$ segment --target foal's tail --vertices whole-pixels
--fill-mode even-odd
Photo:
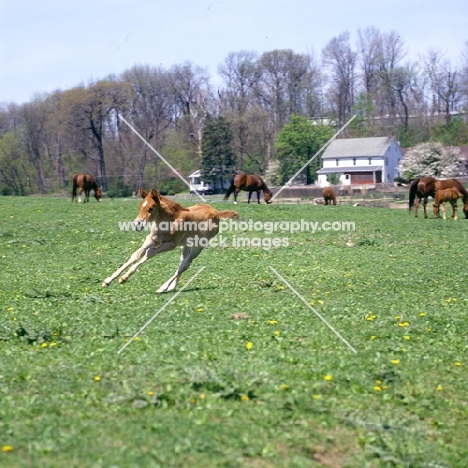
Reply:
[[[418,178],[412,182],[410,186],[409,197],[409,211],[411,212],[412,207],[413,207],[416,196],[417,189],[418,185],[420,179]]]
[[[240,219],[240,215],[235,211],[231,210],[222,210],[224,211],[219,211],[218,214],[220,219],[233,219],[238,220]]]
[[[234,191],[235,190],[234,179],[232,179],[231,184],[225,195],[224,200],[227,200],[229,197]]]

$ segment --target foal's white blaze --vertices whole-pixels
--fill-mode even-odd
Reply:
[[[142,207],[146,207],[148,205],[148,201],[144,201],[144,204],[143,202]]]

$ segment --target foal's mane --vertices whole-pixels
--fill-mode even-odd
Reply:
[[[165,197],[161,195],[159,195],[159,199],[161,208],[167,215],[175,219],[180,212],[183,211],[190,211],[188,208],[183,206],[176,202]]]

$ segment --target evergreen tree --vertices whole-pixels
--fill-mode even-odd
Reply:
[[[207,116],[204,129],[202,145],[203,154],[202,159],[202,173],[204,180],[208,180],[214,185],[217,179],[223,188],[225,178],[233,176],[235,164],[235,156],[232,147],[232,133],[229,122],[223,117],[217,117]]]

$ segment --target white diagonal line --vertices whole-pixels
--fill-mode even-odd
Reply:
[[[333,135],[333,137],[328,140],[315,154],[315,155],[310,158],[307,163],[302,166],[281,188],[273,196],[270,203],[287,187],[303,170],[335,139],[352,121],[356,116],[355,114],[346,124]]]
[[[340,339],[344,343],[349,347],[352,352],[357,353],[357,352],[339,333],[339,332],[334,329],[316,310],[297,292],[282,275],[281,275],[271,266],[268,267],[289,287],[307,306],[326,324]]]
[[[197,272],[174,296],[172,296],[169,300],[159,311],[155,313],[151,319],[146,322],[145,325],[140,328],[125,345],[121,347],[117,354],[119,354],[142,332],[168,305],[173,302],[178,295],[201,273],[206,266],[202,266]]]
[[[190,184],[160,153],[147,141],[145,139],[125,118],[118,114],[118,117],[141,139],[160,159],[164,161],[175,174],[190,188]],[[198,191],[194,190],[194,191],[206,204],[206,200]]]

